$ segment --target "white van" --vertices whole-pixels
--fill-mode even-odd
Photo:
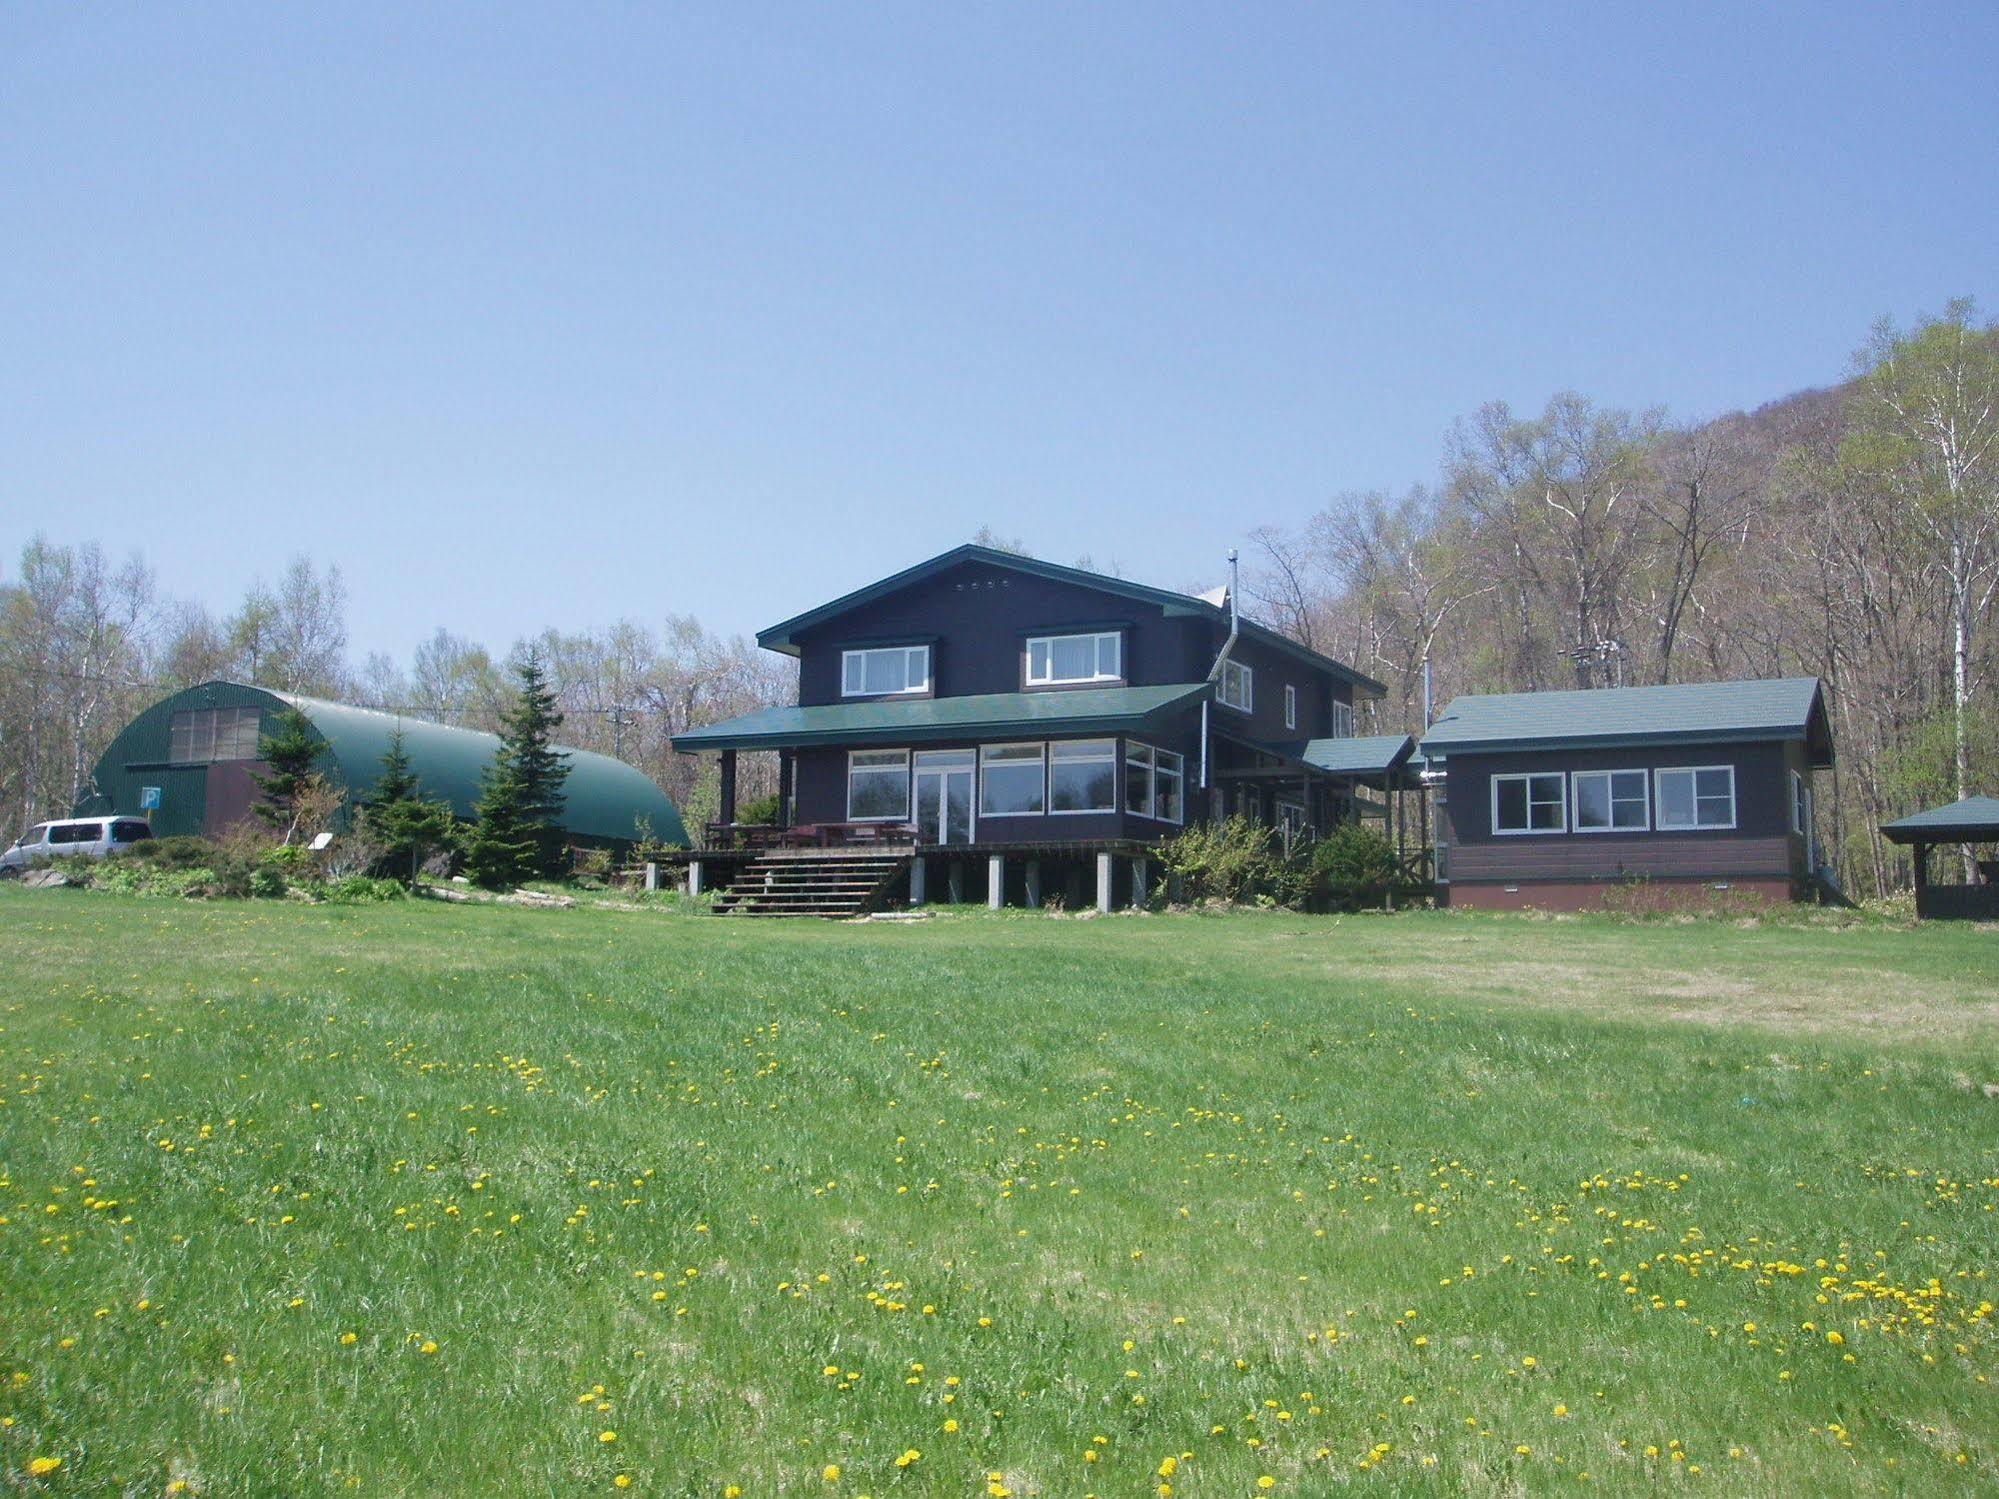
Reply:
[[[64,856],[101,858],[154,836],[148,823],[144,819],[128,817],[99,817],[58,820],[36,824],[0,856],[0,877],[18,876],[37,862]]]

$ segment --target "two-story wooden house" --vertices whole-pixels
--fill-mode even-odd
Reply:
[[[775,750],[780,757],[779,839],[811,846],[893,841],[918,851],[911,896],[923,898],[925,862],[936,855],[986,854],[986,896],[995,905],[1009,889],[1008,854],[1048,856],[1125,855],[1142,891],[1144,847],[1195,819],[1235,812],[1303,829],[1351,815],[1357,789],[1402,778],[1414,744],[1404,736],[1355,738],[1356,704],[1384,693],[1375,681],[1242,615],[1225,589],[1202,598],[967,544],[763,630],[758,643],[799,660],[798,701],[676,735],[677,751],[719,751],[722,771],[720,844],[735,821],[734,758],[742,750]],[[1038,861],[1020,864],[1026,899],[1038,899]],[[1096,899],[1107,904],[1111,891],[1101,877]]]

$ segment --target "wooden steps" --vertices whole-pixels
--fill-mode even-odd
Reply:
[[[876,852],[861,850],[805,857],[783,853],[765,854],[743,868],[714,900],[716,914],[755,917],[804,916],[835,918],[858,916],[877,908],[897,879],[910,865],[911,855],[905,851]]]

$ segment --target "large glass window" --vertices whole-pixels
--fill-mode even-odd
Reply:
[[[1223,704],[1247,712],[1253,711],[1253,673],[1251,669],[1231,659],[1224,662],[1217,693],[1218,700]]]
[[[1184,819],[1184,760],[1182,755],[1136,741],[1128,741],[1126,753],[1126,811],[1178,824]]]
[[[1731,829],[1736,824],[1734,770],[1732,766],[1717,766],[1662,769],[1654,772],[1657,805],[1656,824],[1662,830]]]
[[[848,778],[848,821],[907,821],[910,813],[909,753],[905,750],[850,751]]]
[[[1096,633],[1028,638],[1026,647],[1027,663],[1026,681],[1029,686],[1111,681],[1121,680],[1121,635],[1116,632]]]
[[[1116,811],[1116,740],[1102,739],[1050,743],[1049,788],[1050,808],[1053,813]]]
[[[1560,773],[1496,775],[1492,779],[1492,824],[1495,834],[1515,834],[1565,831],[1565,776]]]
[[[1573,826],[1576,832],[1621,831],[1645,831],[1649,826],[1648,776],[1644,769],[1608,771],[1580,771],[1572,774]]]
[[[930,686],[930,649],[927,645],[847,650],[842,652],[842,696],[878,696],[927,692]]]
[[[179,764],[196,764],[222,761],[255,760],[258,756],[261,715],[260,708],[250,706],[183,710],[173,713],[170,720],[170,761]]]
[[[1045,809],[1044,746],[1040,743],[985,745],[981,750],[980,816],[1041,815]]]

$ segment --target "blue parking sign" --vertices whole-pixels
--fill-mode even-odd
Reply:
[[[162,792],[159,786],[144,786],[140,788],[139,804],[140,810],[156,810],[161,806]]]

